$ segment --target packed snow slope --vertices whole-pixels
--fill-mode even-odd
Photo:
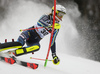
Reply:
[[[31,62],[35,62],[39,64],[39,65],[38,69],[35,70],[21,66],[16,64],[12,65],[10,65],[6,63],[0,61],[0,74],[33,74],[31,73],[38,74],[42,74],[40,73],[45,74],[100,74],[100,69],[99,71],[100,67],[100,63],[99,62],[95,62],[90,60],[83,59],[79,57],[70,56],[65,54],[57,54],[61,57],[60,58],[61,61],[59,65],[55,65],[51,63],[53,62],[48,62],[47,66],[48,67],[44,68],[44,61],[36,61],[29,58],[31,56],[35,57],[39,56],[37,57],[43,57],[40,55],[45,55],[42,53],[36,53],[33,55],[29,54],[24,56],[22,56],[19,58],[18,59]]]
[[[18,65],[17,64],[11,65],[8,64],[0,61],[0,74],[33,74],[31,73],[38,74],[72,74],[100,74],[100,63],[90,60],[89,60],[79,57],[72,56],[67,54],[71,52],[68,51],[71,50],[70,44],[70,40],[78,39],[79,35],[76,29],[75,28],[73,21],[72,22],[68,15],[68,14],[64,17],[63,22],[61,22],[62,26],[56,41],[57,43],[57,54],[59,57],[61,61],[59,65],[55,65],[51,62],[48,61],[47,66],[48,67],[44,68],[44,61],[40,61],[32,59],[29,58],[31,57],[45,59],[46,57],[48,47],[49,43],[50,35],[49,35],[43,39],[40,43],[41,45],[41,49],[33,54],[29,54],[18,57],[17,57],[18,59],[30,62],[35,62],[39,64],[39,68],[35,70]],[[41,15],[45,14],[43,13],[48,13],[50,12],[50,8],[46,5],[39,3],[35,3],[30,1],[20,0],[22,1],[18,0],[21,1],[17,4],[12,4],[9,8],[9,10],[5,20],[3,22],[2,20],[2,25],[0,27],[0,42],[4,42],[4,39],[8,38],[8,42],[9,40],[10,42],[13,37],[16,41],[20,34],[19,30],[27,28],[33,25],[37,22]],[[49,59],[52,59],[51,54],[51,52],[50,51]],[[74,16],[78,16],[81,15],[77,12],[79,14],[75,14]],[[70,14],[74,12],[70,10],[69,10]]]

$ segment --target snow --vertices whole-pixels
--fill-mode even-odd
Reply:
[[[33,69],[24,67],[16,64],[12,65],[10,65],[6,63],[0,61],[0,73],[3,74],[14,74],[12,73],[17,74],[27,74],[32,73],[41,74],[39,73],[46,74],[56,74],[54,73],[61,74],[99,74],[100,72],[100,63],[98,62],[97,62],[90,60],[85,59],[78,57],[76,57],[64,54],[57,54],[61,57],[60,58],[61,61],[59,65],[55,65],[51,62],[48,61],[47,65],[48,66],[44,68],[44,61],[36,61],[32,59],[30,59],[30,56],[36,57],[37,55],[36,53],[32,55],[32,54],[25,55],[20,57],[17,58],[21,60],[22,60],[26,61],[24,60],[31,62],[35,62],[39,64],[39,65],[38,69],[34,70]],[[37,56],[42,57],[41,56],[41,53],[40,55]]]
[[[59,56],[60,60],[60,64],[58,65],[54,65],[52,62],[48,61],[47,65],[48,66],[44,68],[44,61],[34,60],[35,59],[30,59],[30,57],[45,59],[46,57],[48,47],[49,43],[49,39],[50,35],[49,35],[43,39],[40,43],[41,45],[41,49],[33,54],[29,54],[17,57],[20,60],[22,60],[30,62],[38,63],[39,65],[38,69],[34,70],[33,69],[24,67],[17,64],[10,65],[10,64],[5,63],[1,61],[0,62],[0,74],[33,74],[31,73],[37,74],[41,74],[39,73],[46,74],[100,74],[100,64],[99,62],[87,59],[76,56],[71,55],[67,54],[70,50],[72,48],[68,46],[71,44],[67,43],[71,40],[76,39],[80,36],[79,35],[77,31],[73,25],[75,23],[73,23],[68,15],[66,15],[61,23],[62,24],[63,24],[56,41],[57,41],[57,55]],[[9,40],[10,42],[13,37],[16,40],[20,33],[19,30],[22,29],[27,28],[35,24],[42,14],[49,12],[50,12],[50,8],[47,5],[39,3],[35,3],[30,1],[21,0],[18,5],[11,5],[11,7],[9,9],[8,14],[6,18],[2,23],[3,24],[0,28],[1,29],[0,34],[0,41],[3,42],[4,42],[4,39],[8,38],[8,42]],[[52,59],[51,54],[51,52],[50,51],[49,59]],[[63,39],[65,39],[64,34],[66,34],[66,40]],[[66,23],[68,24],[65,24]],[[46,45],[48,46],[45,46]]]

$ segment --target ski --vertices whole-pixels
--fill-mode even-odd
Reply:
[[[0,60],[1,60],[5,62],[10,64],[14,64],[15,63],[25,67],[28,67],[33,69],[37,69],[38,68],[38,64],[34,63],[24,62],[26,61],[21,61],[17,59],[9,58],[1,56],[0,55]]]

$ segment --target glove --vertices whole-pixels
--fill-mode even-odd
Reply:
[[[53,53],[52,55],[53,59],[53,63],[56,65],[59,65],[60,61],[60,60],[56,54],[57,53]]]

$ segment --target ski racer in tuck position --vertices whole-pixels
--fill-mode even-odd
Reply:
[[[22,32],[18,38],[19,39],[15,42],[11,42],[5,45],[4,43],[4,46],[0,46],[0,51],[6,50],[12,48],[19,48],[13,51],[9,51],[11,52],[16,56],[18,56],[32,52],[38,51],[40,49],[40,45],[39,43],[41,39],[42,41],[42,38],[45,38],[43,37],[51,33],[52,30],[53,20],[54,7],[53,5],[51,13],[47,15],[43,15],[38,21],[37,24],[27,29],[35,28],[42,27],[44,28],[39,29],[27,30]],[[66,14],[66,8],[64,6],[60,5],[56,5],[56,12],[55,19],[54,30],[53,37],[51,45],[51,49],[52,55],[54,62],[54,64],[59,64],[60,62],[60,60],[56,54],[56,44],[55,40],[61,26],[59,23],[61,21],[62,21],[63,16]],[[27,46],[28,47],[23,47],[25,44],[26,42]]]

